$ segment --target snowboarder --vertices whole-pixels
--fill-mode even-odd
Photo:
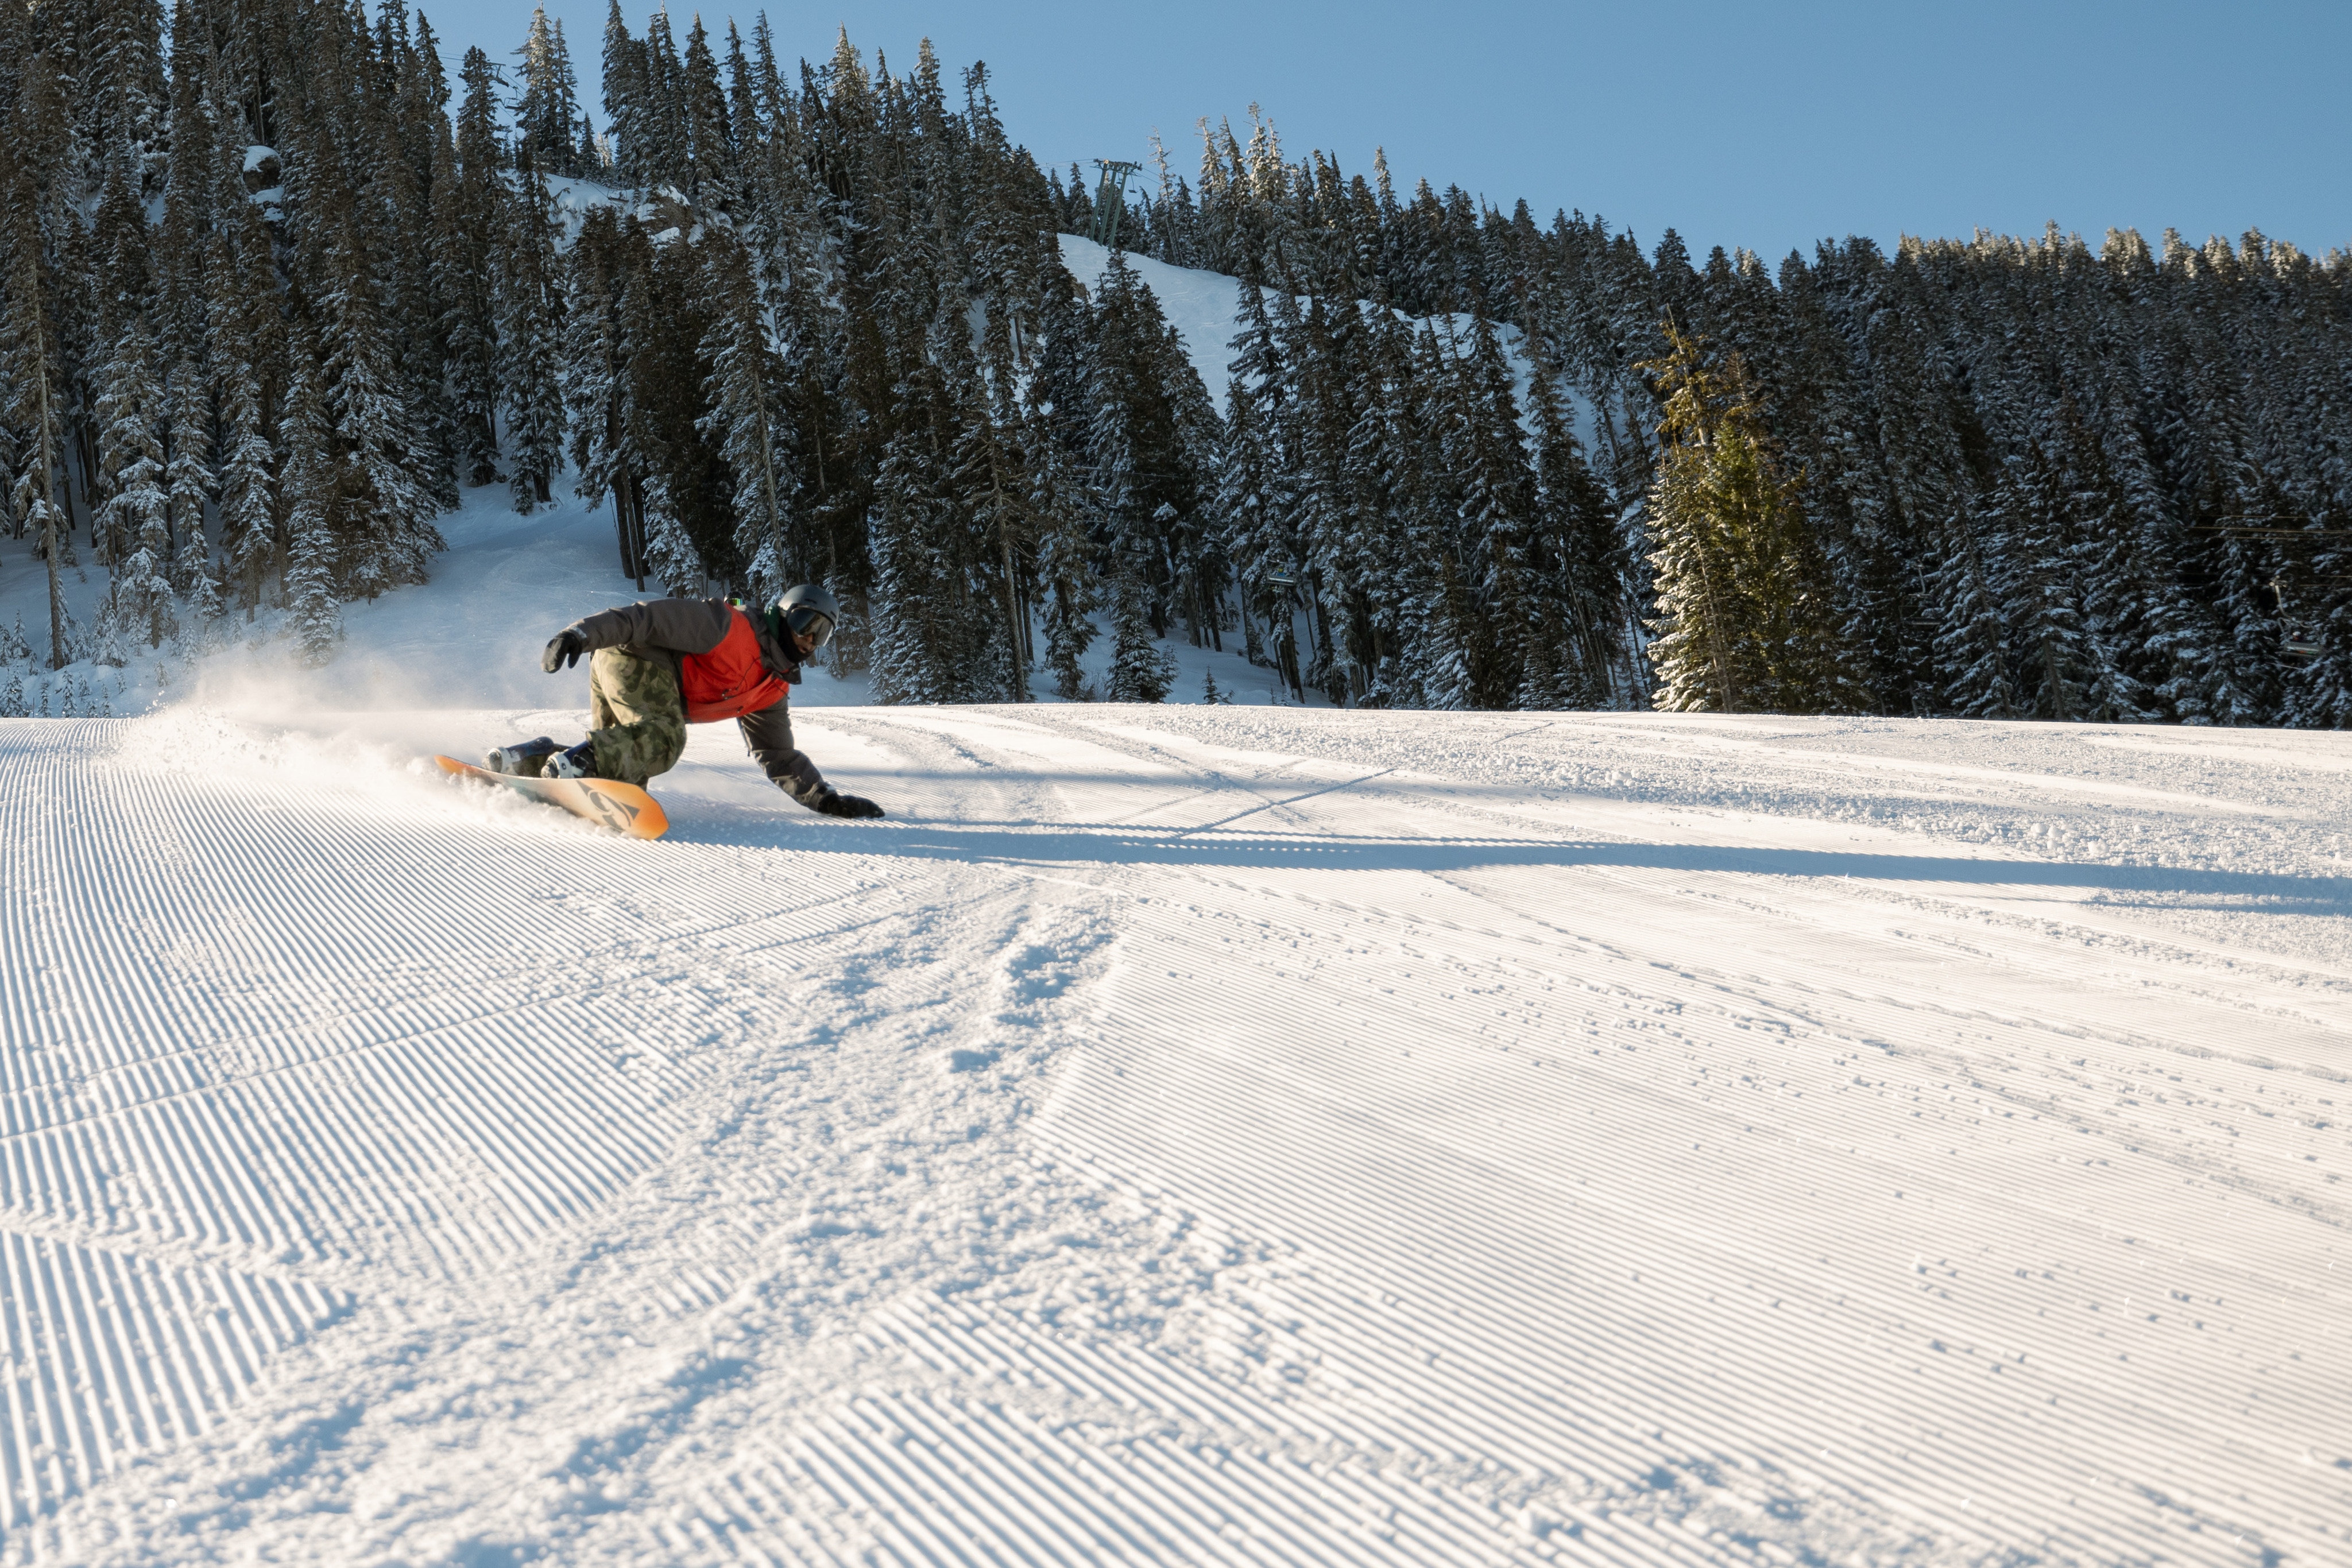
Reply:
[[[547,737],[490,750],[484,760],[490,771],[530,777],[605,779],[639,786],[674,766],[686,747],[686,725],[736,718],[752,756],[772,781],[810,810],[844,819],[879,818],[885,812],[869,800],[836,792],[793,742],[787,703],[789,686],[801,681],[801,663],[828,640],[839,618],[838,601],[822,586],[804,584],[790,589],[772,606],[755,613],[738,601],[667,599],[645,601],[593,614],[566,628],[547,644],[541,664],[548,674],[573,666],[583,653],[591,654],[591,734],[567,749]]]

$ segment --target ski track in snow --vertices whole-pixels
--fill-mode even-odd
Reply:
[[[450,711],[271,727],[194,707],[134,720],[0,722],[0,1561],[67,1563],[981,1562],[2310,1564],[2352,1562],[2352,1361],[2346,1307],[2352,885],[2340,861],[2352,748],[2341,737],[1949,723],[1042,706],[805,712],[800,740],[835,780],[892,807],[880,824],[818,820],[772,791],[717,726],[658,786],[673,831],[642,845],[404,760],[571,722],[564,715]]]

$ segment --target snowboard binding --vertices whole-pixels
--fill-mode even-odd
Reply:
[[[546,736],[534,739],[490,748],[485,755],[483,766],[489,772],[503,775],[532,778],[541,777],[545,758],[564,749],[555,740]]]

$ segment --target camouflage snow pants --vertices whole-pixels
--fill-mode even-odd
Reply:
[[[688,720],[677,676],[667,663],[642,658],[614,647],[595,651],[591,659],[591,735],[598,776],[639,786],[675,766],[685,749]]]

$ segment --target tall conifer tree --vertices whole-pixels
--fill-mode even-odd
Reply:
[[[1798,505],[1799,483],[1785,476],[1740,362],[1734,355],[1718,370],[1705,363],[1700,345],[1669,323],[1661,326],[1671,352],[1643,367],[1657,373],[1665,411],[1662,431],[1667,441],[1651,496],[1649,519],[1661,613],[1654,653],[1660,682],[1654,701],[1660,708],[1761,712],[1835,712],[1856,703],[1825,571]]]

